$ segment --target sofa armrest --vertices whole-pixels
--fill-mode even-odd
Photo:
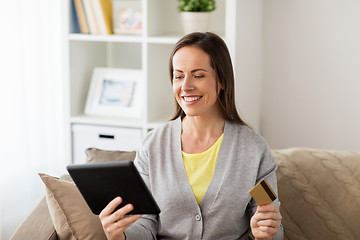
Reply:
[[[57,234],[53,224],[47,204],[45,196],[37,206],[24,221],[19,227],[10,239],[11,240],[35,239],[40,240],[58,240]],[[136,153],[135,151],[131,152],[121,151],[107,151],[94,148],[89,148],[86,152],[88,158],[88,162],[99,162],[118,161],[129,160],[133,161],[135,157]],[[60,179],[68,181],[72,181],[71,177],[68,174],[64,174]]]
[[[10,240],[36,239],[39,240],[58,240],[57,235],[54,227],[52,221],[50,214],[47,207],[46,198],[44,197],[37,206],[18,228]]]

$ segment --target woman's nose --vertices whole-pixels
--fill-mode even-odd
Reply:
[[[185,76],[183,81],[181,89],[183,90],[181,91],[190,91],[195,89],[195,87],[192,80],[190,76]]]

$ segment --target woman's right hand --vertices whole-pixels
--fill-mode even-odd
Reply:
[[[101,212],[99,216],[103,228],[108,240],[116,239],[117,240],[121,239],[121,240],[125,239],[124,231],[139,219],[143,216],[141,215],[124,216],[133,210],[133,205],[129,204],[119,209],[114,212],[114,211],[119,204],[121,204],[122,200],[120,197],[117,197],[109,203]]]

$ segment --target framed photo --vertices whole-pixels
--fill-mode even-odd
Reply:
[[[134,1],[113,0],[113,30],[114,34],[142,34],[142,12],[141,1]]]
[[[95,68],[93,73],[85,108],[85,115],[91,115],[108,116],[132,118],[140,118],[142,111],[142,71],[129,69],[107,68]]]

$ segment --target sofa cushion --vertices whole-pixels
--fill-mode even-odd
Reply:
[[[87,148],[85,152],[87,156],[87,162],[101,162],[120,161],[133,161],[136,155],[136,151],[117,151],[103,150],[95,148]]]
[[[78,190],[74,183],[63,180],[44,174],[39,173],[40,176],[46,186],[46,198],[49,211],[59,239],[80,239],[84,240],[97,239],[106,239],[100,220],[97,216],[93,214]]]
[[[356,153],[341,151],[330,151],[300,148],[291,148],[293,149],[275,150],[272,151],[278,165],[277,176],[278,181],[279,197],[281,203],[280,210],[283,217],[282,223],[284,227],[285,239],[357,239],[360,235],[360,231],[358,218],[360,215],[360,153]]]

